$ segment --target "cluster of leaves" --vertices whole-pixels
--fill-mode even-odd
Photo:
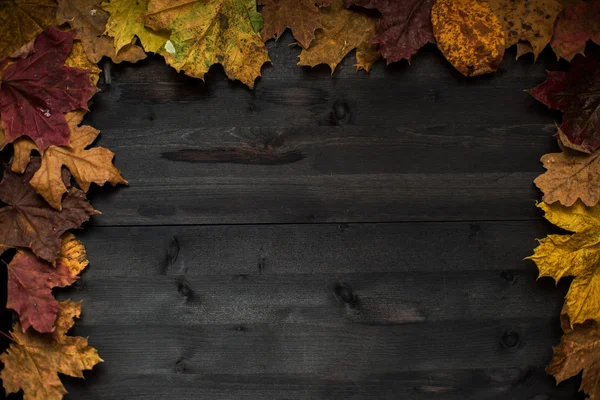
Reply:
[[[15,248],[11,261],[7,265],[7,306],[18,314],[19,319],[8,336],[14,341],[0,359],[5,366],[0,375],[7,393],[23,390],[25,399],[60,399],[66,392],[57,373],[81,378],[83,371],[102,361],[97,352],[84,338],[66,335],[80,313],[81,304],[70,301],[59,302],[53,297],[52,288],[72,285],[88,263],[85,247],[68,231],[79,227],[97,212],[89,203],[85,194],[93,183],[100,185],[126,183],[112,163],[113,153],[102,147],[87,149],[95,140],[99,131],[90,126],[80,126],[96,87],[100,70],[86,55],[84,41],[74,39],[76,32],[49,27],[17,48],[11,43],[11,54],[4,54],[0,62],[0,149],[12,144],[13,154],[11,162],[5,166],[0,188],[0,200],[4,205],[0,210],[0,253]],[[31,6],[17,2],[12,4],[14,8]],[[18,12],[6,7],[0,13]]]

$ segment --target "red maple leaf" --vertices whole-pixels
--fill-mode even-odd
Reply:
[[[8,288],[7,307],[18,312],[23,331],[27,330],[31,326],[39,332],[50,332],[54,329],[54,325],[59,307],[58,303],[52,295],[52,287],[62,287],[70,285],[78,279],[72,274],[67,266],[59,262],[55,268],[48,263],[40,260],[29,251],[18,250],[8,266]]]
[[[548,79],[530,91],[535,98],[549,107],[563,112],[563,121],[560,127],[561,132],[570,142],[565,144],[576,149],[582,150],[590,153],[600,147],[600,62],[588,57],[576,56],[573,61],[568,72],[548,72]]]
[[[89,71],[63,66],[72,46],[74,33],[61,31],[55,28],[49,28],[38,36],[35,40],[33,52],[25,58],[9,63],[5,70],[0,73],[0,111],[7,144],[24,135],[30,137],[43,152],[49,145],[65,146],[69,143],[69,128],[64,114],[78,108],[87,108],[87,102],[97,90],[90,82]]]

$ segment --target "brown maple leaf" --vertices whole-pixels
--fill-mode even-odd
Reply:
[[[261,13],[263,17],[263,26],[261,32],[262,39],[266,41],[273,38],[279,38],[284,32],[286,28],[290,28],[295,39],[304,48],[308,48],[315,36],[315,30],[322,28],[320,20],[319,6],[326,5],[330,5],[331,1],[326,4],[319,4],[314,0],[258,0],[256,4],[263,5]]]
[[[66,336],[66,332],[72,327],[74,318],[80,315],[81,303],[70,301],[59,302],[59,310],[56,322],[56,330],[51,334],[43,334],[30,330],[24,333],[18,323],[13,327],[11,336],[14,341],[0,357],[0,361],[4,364],[4,369],[0,372],[0,376],[7,393],[16,393],[23,389],[24,400],[44,399],[49,400],[60,400],[67,392],[59,378],[58,373],[74,377],[83,378],[83,371],[91,369],[98,363],[103,361],[96,350],[88,344],[88,339],[81,337]]]
[[[39,159],[35,159],[30,164],[23,176],[18,175],[5,168],[3,179],[0,183],[0,201],[8,204],[0,209],[0,253],[8,248],[29,248],[39,257],[49,262],[54,262],[60,250],[61,236],[66,230],[78,228],[92,215],[99,214],[87,201],[83,192],[75,188],[71,188],[63,200],[61,212],[50,207],[46,201],[36,193],[29,183],[33,173],[39,166]]]
[[[23,331],[27,330],[30,326],[40,332],[49,332],[53,331],[59,304],[52,295],[52,287],[64,287],[70,285],[78,279],[72,274],[67,266],[61,263],[57,264],[56,268],[46,262],[39,259],[29,251],[23,250],[18,250],[12,260],[8,265],[8,294],[6,307],[14,310],[19,314],[19,318]]]

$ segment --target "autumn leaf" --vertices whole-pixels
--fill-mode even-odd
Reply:
[[[579,390],[584,392],[588,395],[590,400],[600,400],[600,330],[597,321],[588,321],[584,323],[575,325],[573,329],[567,330],[561,339],[561,343],[553,348],[554,355],[552,360],[546,369],[547,373],[554,376],[558,384],[577,375],[582,371],[581,385]]]
[[[261,12],[264,21],[261,33],[262,38],[266,41],[273,38],[279,38],[284,32],[286,28],[290,28],[295,39],[304,48],[308,48],[315,36],[314,31],[322,27],[320,21],[319,6],[327,6],[331,4],[331,0],[319,3],[315,0],[259,0],[258,4],[263,6]]]
[[[586,206],[593,206],[598,203],[600,191],[600,150],[587,154],[565,148],[562,153],[551,153],[545,155],[540,159],[547,171],[535,179],[534,183],[544,194],[543,200],[547,203],[559,202],[566,206],[572,206],[579,198]]]
[[[530,91],[532,96],[552,109],[563,111],[563,121],[559,128],[566,140],[562,142],[567,146],[579,150],[583,150],[590,153],[600,147],[600,62],[590,58],[578,56],[573,61],[568,72],[555,72],[549,71],[547,80]]]
[[[8,248],[29,248],[39,257],[49,262],[54,262],[60,250],[62,233],[70,229],[79,228],[82,223],[88,220],[91,215],[98,214],[87,201],[83,192],[75,188],[71,188],[63,200],[61,212],[51,208],[45,200],[36,193],[29,183],[34,171],[40,166],[37,159],[32,161],[22,177],[6,169],[4,173],[4,177],[0,184],[0,201],[8,204],[0,209],[0,253]]]
[[[87,267],[89,263],[86,250],[82,242],[76,239],[72,233],[67,232],[62,236],[61,243],[61,247],[59,255],[55,263],[57,266],[61,264],[66,266],[68,268],[72,275],[79,275],[81,271]]]
[[[364,69],[369,69],[373,63],[364,63],[359,60],[372,59],[373,45],[368,43],[375,31],[377,24],[377,19],[362,12],[346,9],[342,0],[333,0],[331,7],[320,8],[321,22],[324,28],[317,31],[315,38],[308,49],[303,49],[299,57],[299,65],[313,67],[320,64],[327,64],[331,69],[332,73],[346,55],[356,48],[358,65],[362,65]]]
[[[541,203],[537,206],[544,210],[546,219],[559,227],[574,233],[569,235],[562,235],[552,234],[543,239],[539,240],[539,244],[534,250],[534,255],[527,257],[535,262],[539,270],[539,277],[551,277],[557,282],[564,277],[569,276],[574,277],[566,297],[566,307],[572,325],[582,323],[589,319],[600,320],[600,206],[586,207],[580,201],[570,207],[566,207],[557,203],[551,204]]]
[[[142,45],[145,51],[150,52],[158,52],[164,45],[169,37],[168,32],[157,32],[145,27],[141,20],[142,15],[147,11],[147,0],[104,0],[101,5],[104,10],[108,11],[110,15],[107,22],[106,28],[104,33],[114,38],[114,46],[117,53],[124,47],[131,44],[136,36],[140,39]]]
[[[252,88],[255,80],[261,74],[261,66],[270,60],[263,41],[252,25],[262,16],[256,11],[256,0],[149,0],[148,11],[144,17],[145,25],[155,30],[171,30],[171,36],[162,53],[167,63],[179,71],[184,71],[187,75],[202,79],[212,65],[220,63],[230,79],[236,79]]]
[[[418,50],[426,44],[435,42],[432,29],[431,18],[431,11],[435,0],[411,0],[401,1],[379,0],[345,0],[345,6],[355,5],[371,9],[377,9],[382,15],[377,31],[373,37],[372,42],[380,45],[380,51],[388,64],[405,59],[409,61]]]
[[[558,57],[571,61],[578,53],[583,55],[587,40],[591,40],[600,45],[600,0],[593,0],[579,3],[572,7],[567,8],[561,13],[557,19],[553,38],[551,44],[552,48]]]
[[[56,14],[57,5],[55,0],[0,0],[0,60],[10,55],[15,51],[32,40],[39,34],[47,28],[56,24],[55,14]]]
[[[19,314],[19,318],[23,331],[27,330],[30,326],[40,332],[51,332],[54,327],[54,323],[58,309],[58,303],[52,295],[52,287],[64,287],[70,285],[77,280],[76,276],[72,275],[68,267],[62,263],[58,263],[56,268],[44,261],[39,260],[36,256],[28,251],[18,250],[7,268],[8,272],[8,294],[6,307],[14,310]]]
[[[521,48],[518,53],[518,57],[532,50],[536,59],[544,48],[548,45],[552,37],[555,20],[563,8],[562,0],[488,0],[491,7],[498,17],[502,24],[505,34],[505,47],[507,48],[522,41],[526,42],[531,46],[528,48]]]
[[[102,0],[58,0],[58,6],[56,17],[58,25],[67,24],[77,32],[75,38],[81,41],[87,56],[90,61],[95,63],[99,62],[102,57],[106,56],[111,58],[113,62],[118,63],[124,61],[131,62],[135,62],[145,58],[146,56],[142,48],[131,43],[122,47],[117,53],[113,39],[103,35],[109,16],[107,12],[100,7]]]
[[[35,52],[23,59],[17,60],[1,72],[0,93],[0,109],[3,127],[5,131],[6,142],[9,143],[22,136],[29,136],[43,152],[49,145],[67,145],[69,130],[64,114],[69,111],[79,108],[87,108],[87,102],[97,89],[90,81],[88,71],[71,68],[63,65],[72,46],[74,35],[70,32],[63,32],[51,27],[38,36],[35,41]]]
[[[432,19],[433,31],[439,48],[450,63],[465,76],[475,76],[495,71],[501,63],[505,48],[505,40],[502,25],[487,3],[476,0],[437,0],[432,10]]]
[[[121,184],[127,184],[113,164],[114,153],[104,147],[85,148],[93,143],[99,134],[98,130],[90,126],[79,126],[85,114],[84,109],[67,113],[66,118],[70,128],[69,146],[50,146],[43,154],[40,167],[33,176],[30,183],[38,194],[42,196],[54,208],[60,211],[63,194],[68,192],[62,178],[62,166],[68,168],[76,182],[84,192],[88,192],[91,182],[101,186],[108,182],[114,185]],[[15,149],[15,153],[12,170],[16,172],[22,172],[29,161],[29,153],[36,148],[31,143],[21,141]]]
[[[96,63],[91,62],[87,57],[83,45],[78,39],[73,42],[73,46],[64,64],[65,66],[82,70],[89,70],[90,81],[94,86],[98,84],[99,76],[101,70]]]
[[[5,367],[0,374],[5,389],[8,395],[23,390],[23,400],[35,400],[39,399],[58,400],[67,392],[59,378],[58,373],[74,377],[83,378],[83,371],[91,369],[98,363],[103,361],[96,350],[88,344],[88,339],[81,337],[67,336],[66,332],[73,324],[73,319],[80,316],[81,303],[65,301],[59,303],[59,310],[56,323],[57,328],[54,334],[43,334],[30,330],[24,333],[18,323],[12,329],[11,336],[14,341],[0,358]]]

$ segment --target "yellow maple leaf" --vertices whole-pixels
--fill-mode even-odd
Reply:
[[[474,76],[495,71],[502,60],[505,48],[505,36],[501,23],[491,9],[488,3],[478,0],[437,0],[432,9],[432,21],[433,31],[439,48],[449,62],[461,73],[466,76]]]
[[[579,201],[569,208],[557,203],[553,204],[541,203],[537,206],[544,210],[546,219],[559,227],[574,233],[569,235],[552,234],[543,239],[539,240],[539,244],[534,250],[534,255],[527,257],[535,262],[539,270],[539,277],[551,277],[557,282],[564,277],[569,276],[574,277],[565,300],[565,310],[570,319],[571,325],[585,322],[590,319],[600,321],[600,206],[587,207]]]
[[[238,79],[252,89],[255,79],[260,75],[263,64],[270,61],[265,45],[257,31],[260,26],[257,22],[262,17],[256,10],[256,0],[149,0],[148,11],[144,17],[145,25],[155,30],[170,30],[171,34],[162,53],[167,63],[179,71],[184,71],[187,75],[202,79],[211,66],[218,63],[222,65],[229,79]]]
[[[59,302],[59,310],[56,322],[56,328],[53,333],[41,334],[30,329],[23,333],[19,323],[15,323],[11,336],[14,341],[0,358],[5,367],[0,373],[6,393],[15,393],[23,389],[24,400],[35,400],[39,399],[60,400],[67,392],[59,378],[58,373],[64,374],[69,376],[83,378],[82,371],[92,369],[94,365],[103,361],[98,355],[97,350],[88,345],[88,339],[81,337],[66,336],[66,332],[72,327],[74,318],[80,315],[81,303],[70,301]]]
[[[15,51],[32,40],[45,29],[50,26],[56,25],[56,19],[55,17],[57,5],[55,0],[0,0],[0,60],[10,55]]]
[[[110,14],[106,27],[105,33],[114,38],[114,43],[115,49],[118,53],[124,46],[131,44],[135,36],[139,38],[145,51],[152,52],[158,52],[164,45],[169,37],[169,32],[156,32],[144,26],[140,19],[142,15],[147,11],[147,0],[105,0],[101,5],[103,9],[109,12]]]
[[[333,72],[338,64],[342,61],[347,54],[356,48],[357,68],[361,69],[370,70],[371,66],[379,57],[376,47],[368,42],[375,33],[378,19],[364,12],[344,8],[343,0],[334,0],[331,5],[320,9],[320,18],[323,28],[316,31],[315,38],[308,49],[303,49],[299,56],[298,65],[313,67],[320,64],[327,64]]]

